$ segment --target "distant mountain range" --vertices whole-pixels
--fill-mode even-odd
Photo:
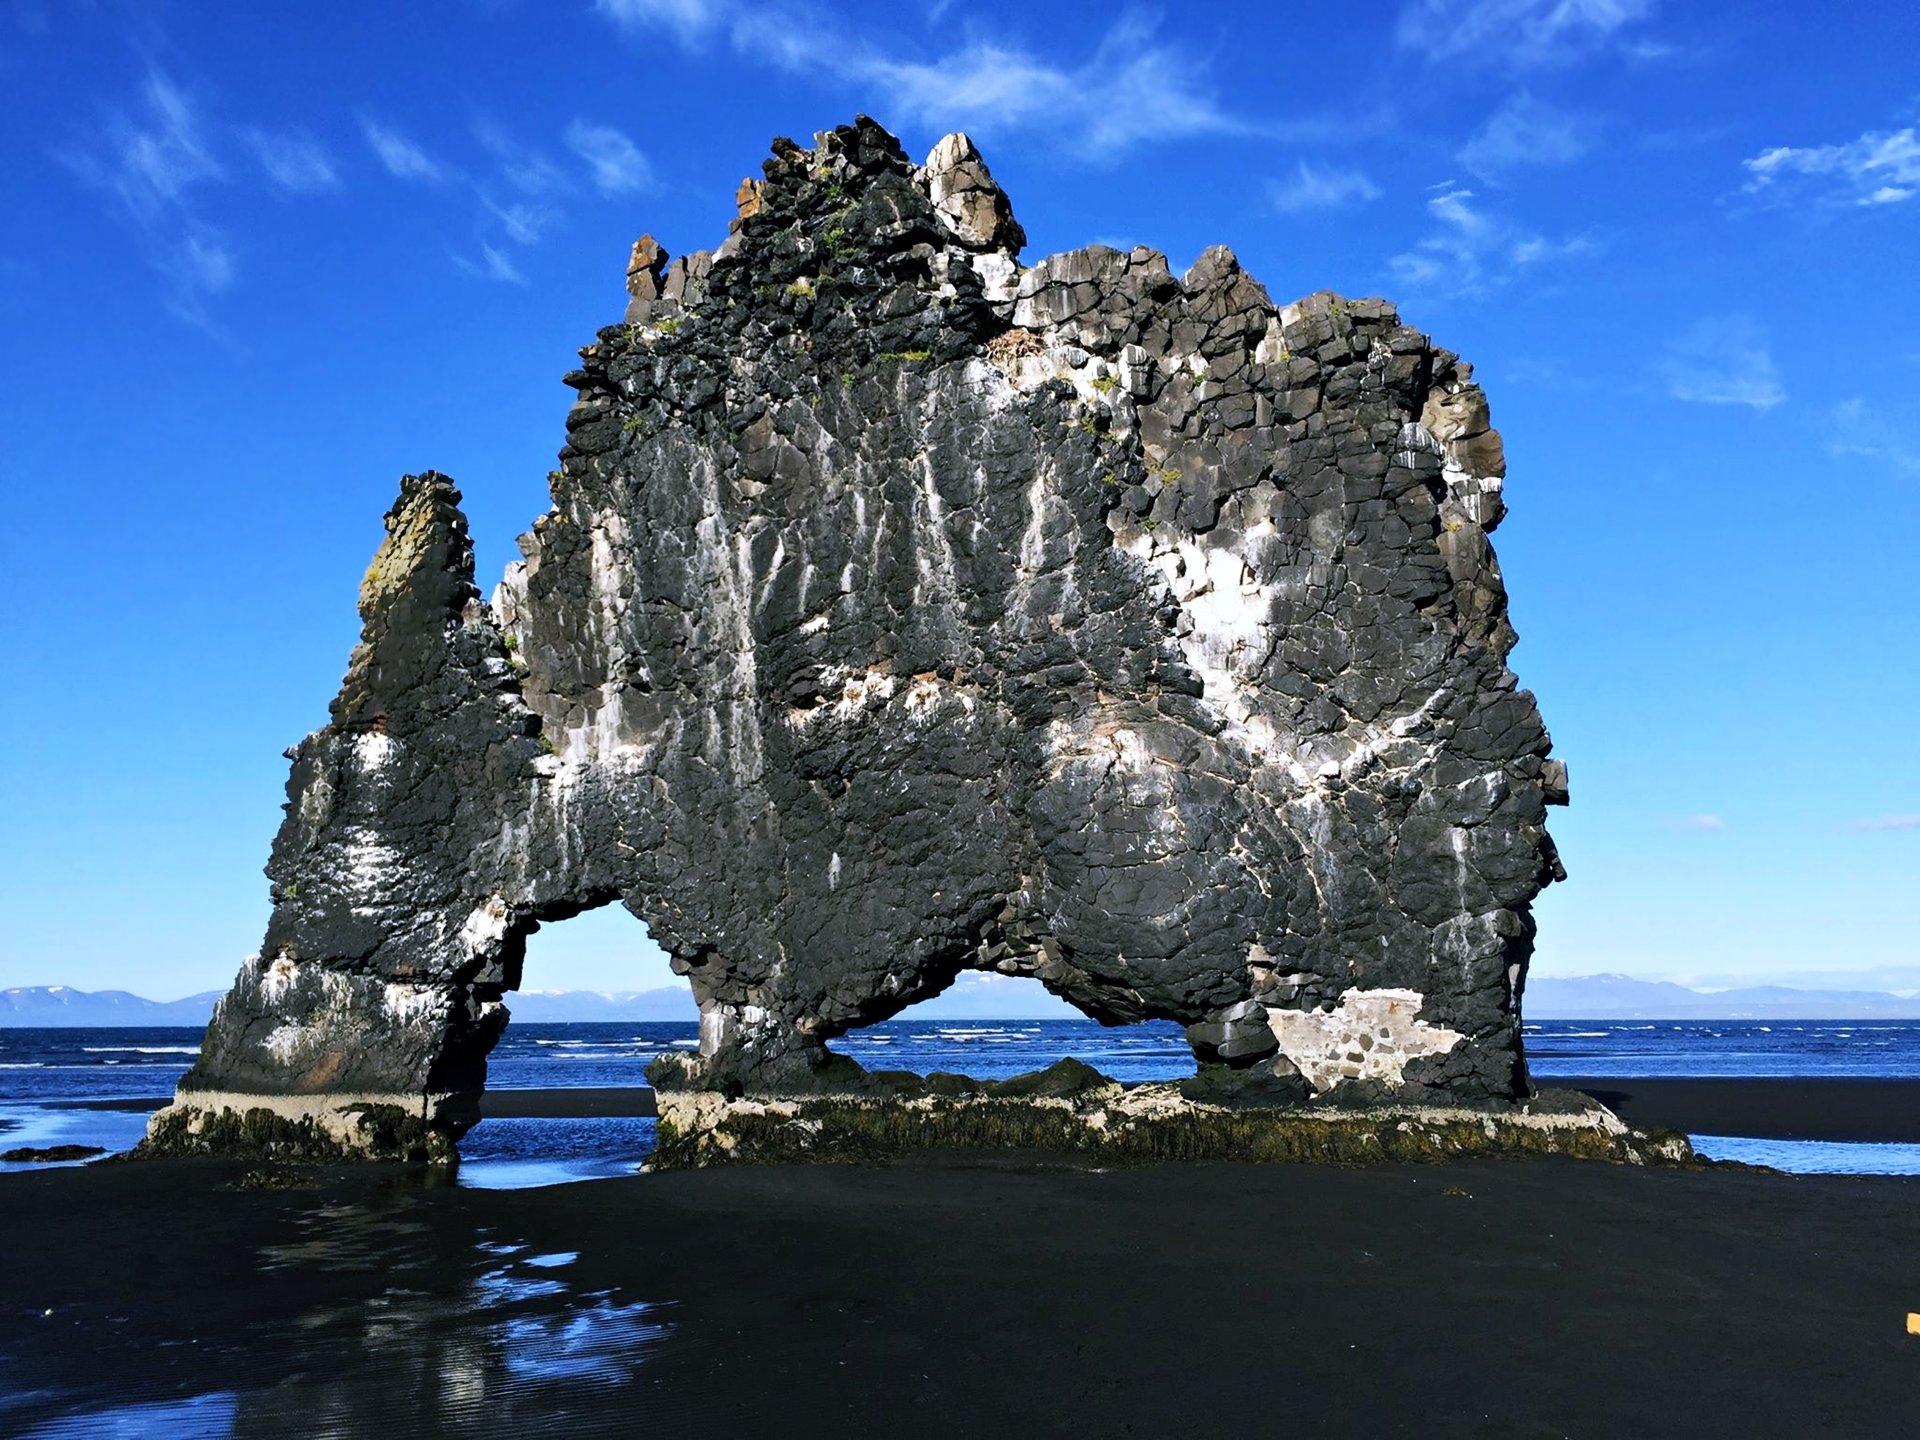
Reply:
[[[204,1026],[209,1020],[215,1003],[225,991],[211,991],[168,1002],[156,1002],[119,990],[88,992],[61,985],[0,989],[0,1027]]]
[[[16,987],[0,991],[0,1027],[204,1026],[223,991],[212,991],[169,1002],[155,1002],[121,990],[87,992],[66,986]],[[518,991],[506,996],[513,1019],[528,1023],[695,1021],[699,1015],[688,986],[676,985],[656,989],[608,993],[589,991]],[[942,995],[902,1013],[907,1018],[978,1019],[1080,1019],[1077,1011],[1033,982],[1015,980],[992,973],[966,972]]]
[[[1822,990],[1772,985],[1738,987],[1709,991],[1617,974],[1565,978],[1544,976],[1529,977],[1522,1007],[1528,1019],[1821,1019],[1920,1018],[1920,997],[1899,995],[1879,990],[1847,989]]]
[[[1575,977],[1535,976],[1528,980],[1524,1008],[1528,1019],[1920,1019],[1920,997],[1870,989],[1823,990],[1775,985],[1751,986],[1709,991],[1618,974]],[[0,989],[0,1027],[107,1026],[203,1026],[222,991],[205,992],[170,1002],[154,1002],[121,990],[86,992],[62,985]],[[628,993],[515,991],[506,998],[514,1019],[530,1023],[694,1021],[698,1014],[688,987],[678,985]],[[1075,1019],[1080,1013],[1035,983],[984,972],[966,972],[943,994],[901,1013],[905,1019]]]
[[[606,993],[587,991],[546,992],[524,991],[509,993],[505,998],[512,1020],[540,1024],[612,1021],[698,1021],[698,1008],[687,985],[679,985],[641,991]]]

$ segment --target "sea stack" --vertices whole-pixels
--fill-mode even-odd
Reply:
[[[274,910],[263,946],[216,1011],[201,1058],[151,1129],[147,1150],[444,1156],[471,1120],[530,933],[541,923],[618,900],[644,920],[700,1002],[700,1050],[654,1072],[679,1133],[737,1104],[905,1104],[912,1078],[869,1076],[826,1042],[939,992],[969,967],[1031,977],[1103,1023],[1164,1017],[1186,1026],[1201,1072],[1179,1092],[1207,1112],[1423,1105],[1495,1113],[1530,1100],[1519,1016],[1537,892],[1562,874],[1544,819],[1567,785],[1534,702],[1506,665],[1515,638],[1489,537],[1503,514],[1503,449],[1470,366],[1375,300],[1316,293],[1282,306],[1221,247],[1176,276],[1158,251],[1094,246],[1023,265],[1024,231],[973,142],[950,135],[920,165],[864,117],[805,146],[779,139],[718,249],[674,258],[649,236],[632,250],[625,317],[584,349],[551,498],[489,602],[479,592],[457,489],[436,473],[405,477],[359,600],[365,629],[328,723],[293,750],[286,816],[271,857]],[[1029,1089],[1059,1107],[1101,1088],[1071,1076]]]

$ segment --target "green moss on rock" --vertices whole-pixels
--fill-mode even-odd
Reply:
[[[453,1164],[458,1159],[453,1140],[417,1115],[395,1104],[363,1103],[345,1107],[342,1113],[355,1117],[350,1140],[340,1138],[310,1116],[290,1117],[263,1106],[241,1110],[229,1107],[197,1112],[179,1108],[159,1113],[145,1139],[132,1152],[138,1158],[206,1156],[261,1162],[294,1163],[328,1163],[348,1158]]]
[[[713,1095],[664,1095],[651,1169],[691,1168],[726,1163],[879,1163],[930,1150],[1039,1150],[1087,1156],[1105,1162],[1224,1161],[1350,1165],[1442,1161],[1468,1155],[1551,1155],[1634,1164],[1689,1164],[1694,1160],[1685,1138],[1672,1132],[1633,1130],[1603,1108],[1518,1107],[1473,1111],[1452,1107],[1399,1105],[1352,1110],[1310,1106],[1233,1108],[1189,1101],[1173,1086],[1147,1086],[1128,1092],[1084,1065],[1084,1074],[1054,1066],[1009,1092],[1006,1081],[975,1093],[921,1094],[907,1099],[856,1095],[727,1100]]]

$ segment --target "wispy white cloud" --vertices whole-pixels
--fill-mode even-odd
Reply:
[[[1506,171],[1526,166],[1566,164],[1583,156],[1590,147],[1585,125],[1579,119],[1522,91],[1504,104],[1456,155],[1461,164],[1482,179],[1494,181]]]
[[[651,167],[645,156],[625,134],[616,128],[575,119],[566,132],[566,143],[588,165],[593,184],[600,193],[611,196],[635,193],[650,187],[652,179]]]
[[[321,143],[304,131],[272,132],[247,126],[240,134],[273,185],[287,194],[306,194],[339,189],[340,180],[331,155]]]
[[[84,184],[105,196],[112,211],[141,234],[141,254],[165,281],[168,308],[194,324],[209,325],[206,300],[232,285],[236,269],[235,255],[223,234],[201,217],[195,200],[198,188],[226,179],[226,170],[216,156],[204,121],[187,91],[156,69],[148,74],[133,110],[113,109],[99,128],[58,153]]]
[[[1052,132],[1088,158],[1110,160],[1138,141],[1212,134],[1249,133],[1252,127],[1227,115],[1204,87],[1205,65],[1158,36],[1155,21],[1139,12],[1124,13],[1083,62],[1063,65],[1016,46],[980,42],[929,60],[903,59],[874,53],[852,54],[832,62],[845,78],[878,86],[888,97],[895,112],[935,127],[964,126],[984,134],[1024,129]]]
[[[594,0],[594,9],[624,29],[643,36],[655,34],[662,30],[670,32],[684,43],[700,41],[710,35],[736,7],[724,0]]]
[[[395,178],[437,184],[449,178],[449,173],[414,142],[397,131],[366,117],[362,117],[361,126],[366,141],[383,167]]]
[[[194,186],[226,178],[224,168],[214,157],[201,120],[186,92],[161,71],[151,71],[141,90],[137,112],[112,111],[101,133],[61,153],[64,160],[87,183],[109,194],[134,220],[147,221],[182,203]]]
[[[1920,191],[1920,141],[1913,127],[1891,132],[1870,131],[1847,143],[1813,147],[1773,147],[1743,162],[1749,176],[1742,193],[1786,201],[1814,193],[1827,200],[1859,206],[1878,206],[1906,201]]]
[[[460,269],[477,278],[525,286],[527,280],[514,263],[511,254],[482,240],[479,244],[478,258],[454,252],[453,259]]]
[[[1681,829],[1704,832],[1718,832],[1726,829],[1726,823],[1720,816],[1708,813],[1703,813],[1686,817],[1677,822]]]
[[[737,0],[596,0],[596,10],[628,33],[649,38],[667,35],[693,48],[722,35],[742,59],[827,77],[879,98],[888,114],[940,128],[963,127],[979,135],[1013,131],[1050,132],[1088,160],[1110,160],[1137,141],[1209,134],[1255,133],[1257,128],[1226,113],[1207,86],[1205,62],[1160,36],[1156,19],[1140,10],[1126,10],[1082,59],[1063,63],[1017,42],[976,34],[961,48],[933,55],[882,49],[865,35],[847,31],[813,14],[801,16],[779,5]]]
[[[480,247],[485,260],[488,277],[495,280],[517,284],[526,284],[525,278],[514,265],[510,257],[493,247],[483,243]]]
[[[498,180],[519,193],[530,196],[544,196],[563,192],[571,187],[564,172],[546,153],[522,142],[497,125],[483,120],[474,126],[475,137],[494,162]]]
[[[1782,403],[1786,397],[1763,327],[1747,315],[1731,315],[1705,318],[1672,340],[1660,365],[1670,396],[1683,401],[1707,404],[1740,405],[1763,411]]]
[[[1836,454],[1865,459],[1873,464],[1913,475],[1920,475],[1920,427],[1910,422],[1904,423],[1868,407],[1863,399],[1856,397],[1838,403],[1832,410],[1833,435],[1828,447]]]
[[[360,121],[368,147],[393,177],[433,186],[441,200],[470,207],[477,250],[450,252],[459,269],[478,278],[515,284],[527,283],[514,251],[537,245],[566,218],[561,205],[581,188],[580,179],[549,152],[484,117],[471,126],[471,139],[482,155],[463,154],[459,163],[444,158],[446,137],[428,137],[437,147],[433,153],[410,136],[367,116]],[[588,161],[594,184],[608,193],[640,183],[645,173],[645,157],[617,130],[576,121],[565,134],[568,147]]]
[[[1631,55],[1648,56],[1661,53],[1660,47],[1626,32],[1653,13],[1656,0],[1412,0],[1400,13],[1395,37],[1403,47],[1419,51],[1434,62],[1468,56],[1486,57],[1518,69],[1568,63],[1605,50],[1620,49]]]
[[[1894,814],[1851,822],[1845,827],[1851,830],[1866,832],[1880,832],[1920,830],[1920,814]]]
[[[1269,182],[1269,193],[1274,206],[1284,213],[1298,213],[1312,210],[1333,209],[1378,198],[1382,192],[1365,174],[1356,169],[1316,166],[1303,159],[1298,161],[1293,174],[1286,179]]]
[[[1398,281],[1410,289],[1466,296],[1481,294],[1553,262],[1592,253],[1599,246],[1585,235],[1555,240],[1523,227],[1480,205],[1473,191],[1449,182],[1434,187],[1426,207],[1436,226],[1411,249],[1389,258],[1388,267]]]
[[[474,136],[493,162],[489,171],[474,178],[471,187],[480,205],[482,219],[496,225],[506,240],[521,247],[534,245],[565,218],[555,202],[575,188],[569,176],[546,152],[522,141],[493,122],[481,121],[474,126]],[[504,278],[489,271],[491,278]]]
[[[502,203],[491,198],[483,189],[477,193],[483,214],[493,220],[508,239],[521,246],[535,245],[560,218],[559,212],[548,206],[535,202],[519,200]]]
[[[194,290],[209,294],[225,290],[232,282],[234,275],[234,258],[226,244],[214,233],[188,235],[183,241],[175,261],[182,276]]]

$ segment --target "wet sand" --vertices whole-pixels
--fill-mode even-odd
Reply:
[[[1573,1089],[1592,1095],[1634,1124],[1702,1134],[1802,1140],[1920,1143],[1920,1080],[1841,1078],[1620,1079],[1603,1077],[1539,1080],[1542,1088]],[[577,1118],[650,1117],[657,1113],[652,1090],[642,1087],[595,1089],[540,1089],[490,1090],[482,1096],[482,1115],[495,1118]]]
[[[1664,1127],[1689,1133],[1774,1139],[1920,1144],[1920,1080],[1839,1077],[1795,1078],[1619,1079],[1584,1077],[1538,1082],[1585,1091],[1635,1125]]]
[[[1703,1134],[1791,1140],[1920,1143],[1920,1080],[1867,1078],[1781,1078],[1631,1079],[1588,1077],[1539,1079],[1542,1088],[1575,1089],[1593,1096],[1635,1124]],[[625,1087],[487,1090],[480,1106],[485,1118],[649,1118],[658,1113],[651,1088]],[[56,1102],[56,1108],[151,1111],[169,1102],[170,1097]]]
[[[569,1089],[489,1089],[481,1096],[481,1113],[484,1118],[558,1118],[573,1119],[654,1117],[658,1114],[654,1091],[647,1087],[605,1087]]]
[[[222,1433],[470,1434],[752,1433],[931,1436],[1912,1434],[1920,1424],[1920,1337],[1905,1334],[1906,1313],[1920,1310],[1920,1180],[1790,1177],[1726,1170],[1664,1172],[1550,1159],[1350,1169],[1216,1164],[1091,1171],[1037,1156],[933,1157],[882,1168],[767,1168],[675,1173],[506,1192],[451,1188],[392,1167],[327,1172],[312,1190],[235,1190],[241,1169],[207,1162],[152,1162],[0,1177],[0,1225],[9,1239],[0,1321],[0,1393],[40,1395],[0,1409],[0,1431],[140,1401],[219,1420]]]
[[[484,1091],[480,1100],[483,1118],[593,1119],[598,1118],[647,1118],[657,1115],[654,1091],[645,1085],[624,1087],[496,1088]],[[172,1102],[173,1095],[162,1096],[52,1101],[48,1108],[124,1112],[153,1112]]]

